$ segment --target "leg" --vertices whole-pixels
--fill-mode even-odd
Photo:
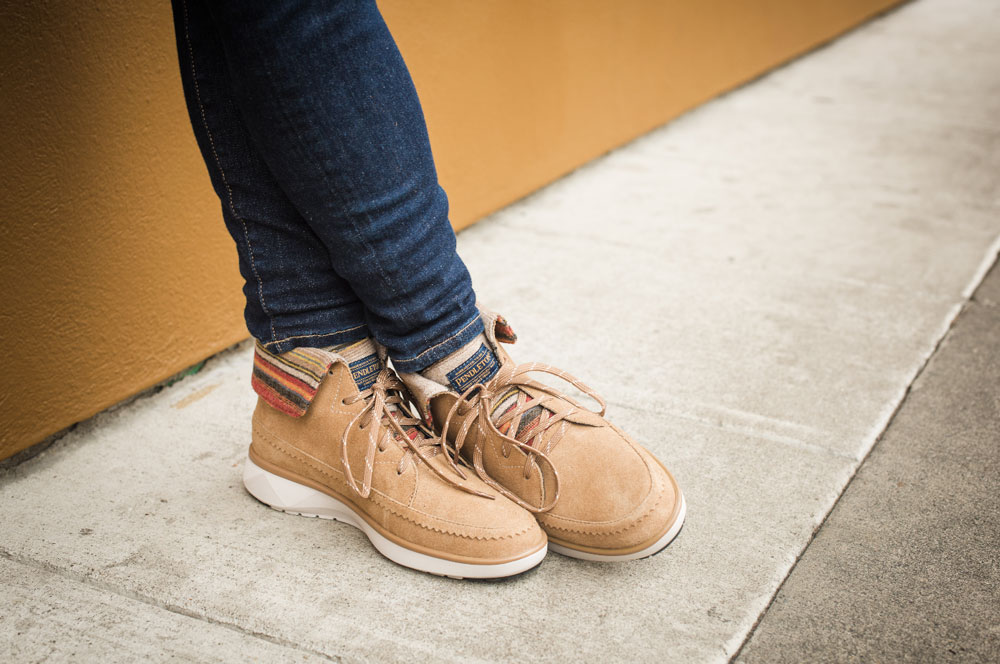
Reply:
[[[332,264],[366,289],[387,289],[381,303],[404,296],[397,265],[394,234],[420,235],[413,225],[397,227],[404,213],[391,201],[381,202],[349,190],[338,194],[345,218],[363,226],[314,221],[315,210],[289,200],[244,128],[242,116],[252,115],[234,101],[227,82],[228,72],[202,0],[174,0],[178,42],[189,112],[229,229],[237,243],[246,284],[248,326],[259,341],[255,357],[254,386],[261,396],[252,419],[252,441],[244,468],[244,486],[258,499],[281,511],[340,520],[360,528],[381,553],[400,564],[427,572],[460,577],[500,577],[520,573],[540,563],[546,552],[546,538],[531,515],[446,461],[441,439],[430,434],[407,408],[403,385],[385,363],[385,353],[369,340],[364,311],[350,284],[338,275]],[[446,244],[454,255],[454,239],[449,227],[429,239]],[[412,271],[444,277],[448,262]],[[299,183],[320,189],[309,194],[324,199],[327,182]],[[393,277],[378,276],[389,258]],[[374,163],[358,158],[359,174]],[[443,203],[443,194],[428,199]],[[443,209],[439,219],[448,226]]]
[[[184,91],[195,135],[221,203],[224,221],[237,246],[246,299],[245,319],[250,333],[266,348],[278,354],[298,346],[325,346],[368,337],[363,307],[348,284],[330,266],[326,249],[288,199],[253,146],[233,102],[229,78],[218,36],[202,0],[178,0],[174,1],[175,29]]]
[[[347,280],[364,305],[372,335],[387,347],[399,371],[418,371],[460,348],[483,331],[468,272],[456,252],[446,196],[438,184],[421,108],[406,68],[373,0],[297,0],[277,1],[225,0],[211,3],[212,14],[219,27],[237,104],[251,137],[279,184],[327,249],[332,267]]]

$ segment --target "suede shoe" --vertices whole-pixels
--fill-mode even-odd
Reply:
[[[244,472],[244,487],[261,502],[284,512],[338,520],[361,529],[380,553],[396,563],[425,572],[459,578],[492,578],[519,574],[539,564],[547,552],[546,537],[531,514],[468,471],[456,465],[451,455],[443,453],[441,440],[425,428],[406,407],[405,386],[385,363],[384,349],[379,349],[378,374],[366,389],[359,390],[347,361],[330,352],[327,368],[303,415],[294,417],[260,398],[253,416],[252,439]]]
[[[596,561],[623,561],[647,557],[666,547],[680,530],[686,513],[685,501],[672,475],[652,454],[604,419],[604,402],[590,388],[563,371],[539,363],[516,365],[498,342],[513,343],[517,338],[502,317],[482,310],[487,339],[500,363],[499,371],[484,384],[471,385],[460,394],[419,374],[401,375],[415,397],[425,422],[443,435],[458,454],[475,469],[482,480],[534,514],[548,536],[550,549],[568,556]],[[527,377],[531,372],[543,372],[559,377],[594,399],[602,407],[595,413],[556,389]]]

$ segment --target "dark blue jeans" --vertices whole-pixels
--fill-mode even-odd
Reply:
[[[387,347],[399,371],[416,372],[464,345],[482,331],[468,270],[457,255],[446,195],[438,183],[422,111],[406,66],[373,0],[173,0],[175,26],[184,91],[196,137],[221,203],[225,223],[237,246],[246,302],[245,318],[250,333],[275,353],[301,346],[325,346],[372,336]]]

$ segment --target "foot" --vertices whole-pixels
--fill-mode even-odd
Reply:
[[[530,514],[443,453],[441,442],[406,407],[402,381],[385,365],[385,354],[368,340],[341,353],[302,348],[298,363],[289,363],[258,346],[254,374],[255,387],[262,396],[253,415],[253,436],[243,477],[247,490],[260,501],[283,512],[339,520],[361,529],[380,553],[396,563],[425,572],[460,578],[495,578],[521,573],[540,563],[547,550],[546,537]]]
[[[415,396],[427,424],[446,434],[450,443],[486,483],[534,514],[549,538],[549,548],[565,555],[589,560],[620,561],[646,557],[664,548],[680,531],[685,515],[685,502],[674,478],[652,454],[604,419],[604,403],[591,389],[563,371],[541,364],[516,365],[497,341],[512,343],[516,338],[502,317],[484,312],[485,334],[481,341],[496,359],[497,368],[489,368],[490,362],[474,359],[483,353],[475,342],[468,363],[483,367],[488,377],[463,387],[454,381],[467,381],[467,373],[450,368],[464,366],[461,358],[445,358],[442,372],[433,367],[421,374],[403,374],[403,378]],[[596,400],[601,407],[599,412],[590,411],[556,389],[528,378],[530,372],[544,372],[559,377]]]

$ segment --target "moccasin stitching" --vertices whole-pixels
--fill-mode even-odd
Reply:
[[[549,515],[544,515],[544,527],[560,531],[602,536],[608,536],[620,534],[636,528],[644,522],[657,511],[657,507],[663,504],[667,486],[666,482],[657,493],[655,499],[652,503],[649,509],[644,512],[640,517],[630,524],[616,530],[609,531],[598,529],[591,529],[571,528],[548,523],[546,518],[562,518]]]
[[[528,526],[518,531],[501,535],[475,535],[442,528],[422,523],[394,509],[394,504],[402,504],[372,488],[372,498],[374,503],[396,516],[427,530],[468,539],[481,540],[493,540],[510,539],[526,533],[532,527]],[[313,461],[328,466],[323,462],[286,443],[261,427],[257,427],[259,435],[272,439],[266,442],[281,453],[290,458],[306,464],[323,475],[331,479],[343,482],[342,474],[334,469],[317,466]],[[464,527],[485,530],[494,530],[494,528],[460,523],[429,514],[417,509],[404,505],[405,508],[442,522]],[[282,447],[281,443],[287,445],[291,450]]]
[[[595,535],[616,535],[635,529],[641,525],[656,511],[656,507],[661,504],[664,491],[661,489],[658,493],[657,497],[649,508],[633,521],[623,527],[613,530],[604,530],[600,526],[608,524],[617,523],[620,521],[595,524],[595,527],[589,529],[577,527],[573,528],[562,526],[549,522],[549,519],[566,519],[550,514],[540,515],[540,519],[546,528],[567,532]],[[577,523],[587,523],[578,520]]]

